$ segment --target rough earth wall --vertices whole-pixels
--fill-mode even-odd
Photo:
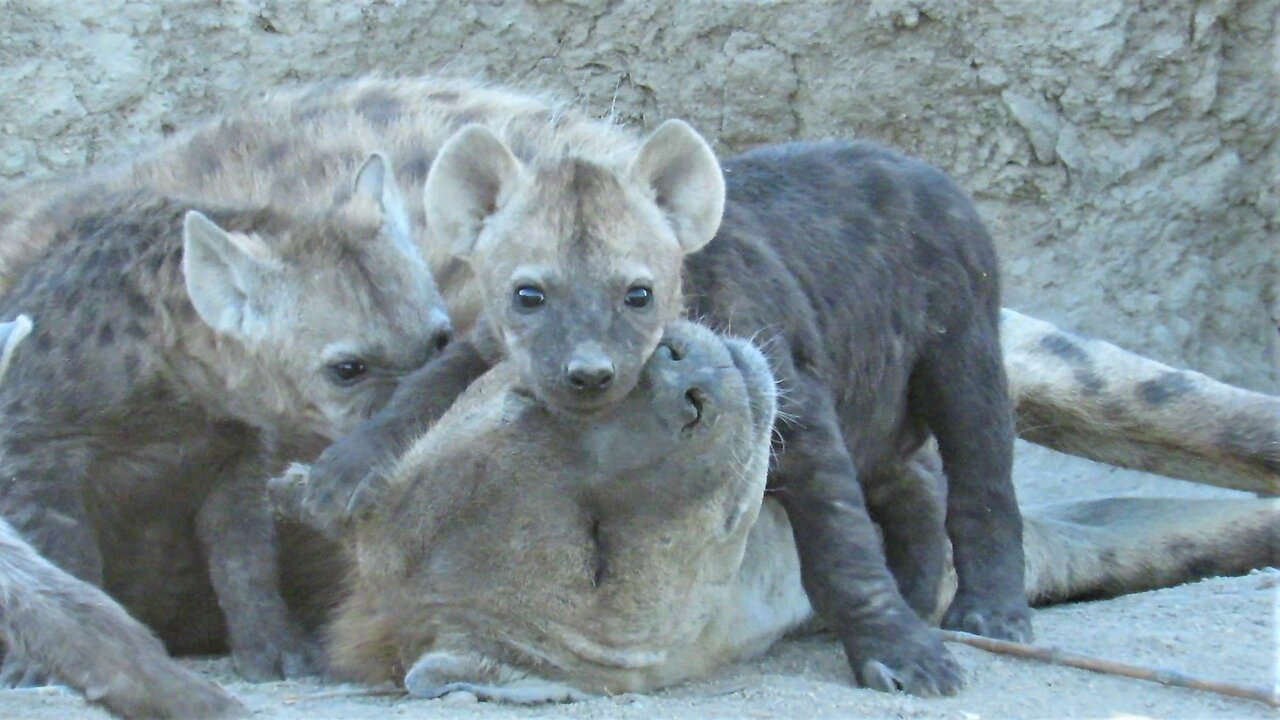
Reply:
[[[728,153],[765,142],[831,136],[872,137],[922,156],[950,172],[976,196],[1003,252],[1008,305],[1255,389],[1280,392],[1280,190],[1280,42],[1277,37],[1278,0],[894,0],[807,2],[766,1],[454,2],[344,0],[340,2],[0,0],[0,186],[124,157],[169,131],[258,89],[284,82],[378,71],[395,74],[437,70],[576,95],[591,110],[648,126],[675,115],[689,119]]]

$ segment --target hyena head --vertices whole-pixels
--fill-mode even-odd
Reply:
[[[446,243],[450,253],[468,262],[480,287],[483,305],[480,318],[491,326],[535,395],[554,409],[590,411],[618,401],[632,389],[646,360],[656,348],[665,326],[682,315],[681,267],[684,256],[706,245],[717,231],[724,205],[724,181],[713,152],[691,127],[681,121],[669,121],[656,130],[622,169],[571,157],[522,163],[496,135],[480,125],[464,128],[444,145],[429,174],[423,196],[432,241]]]
[[[223,368],[233,386],[266,415],[287,421],[289,434],[315,433],[333,439],[376,410],[388,399],[400,377],[422,365],[449,341],[450,326],[444,305],[425,262],[411,237],[411,226],[387,159],[374,153],[359,170],[350,196],[315,216],[292,216],[235,225],[237,216],[229,214],[225,229],[195,210],[185,216],[183,268],[187,294],[199,317],[221,337],[233,339],[248,357],[237,359],[242,368]]]

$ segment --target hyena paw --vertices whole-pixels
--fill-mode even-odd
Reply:
[[[952,695],[959,691],[963,685],[960,668],[935,632],[920,624],[919,629],[892,633],[877,640],[864,634],[851,642],[845,641],[846,651],[859,686],[884,692],[900,692],[925,697]]]
[[[958,593],[943,617],[942,628],[956,630],[998,639],[1029,643],[1033,638],[1030,607],[1024,602],[1000,605],[988,598],[977,597]]]
[[[232,658],[236,671],[247,680],[257,682],[305,677],[318,674],[321,666],[319,649],[315,643],[298,632],[291,632],[275,640],[254,638],[255,642],[241,643],[232,648]]]

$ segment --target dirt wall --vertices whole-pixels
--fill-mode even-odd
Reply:
[[[391,74],[442,71],[578,96],[589,109],[650,127],[672,115],[689,119],[727,154],[764,142],[833,136],[871,137],[922,156],[953,174],[978,200],[1003,252],[1007,305],[1255,389],[1280,392],[1280,143],[1280,43],[1277,39],[1278,0],[1077,0],[960,0],[785,1],[435,2],[348,0],[339,3],[0,0],[0,187],[97,162],[120,160],[177,127],[261,88],[291,81],[382,71]]]

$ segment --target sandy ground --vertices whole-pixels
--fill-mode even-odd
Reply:
[[[714,677],[649,696],[627,695],[567,705],[515,707],[479,703],[467,696],[430,701],[363,694],[361,688],[305,682],[254,684],[236,682],[225,659],[189,661],[201,672],[223,682],[252,709],[254,718],[485,718],[501,720],[552,718],[782,718],[873,717],[972,720],[991,718],[1276,718],[1280,714],[1260,703],[990,654],[964,646],[951,646],[966,672],[967,688],[953,698],[926,700],[853,688],[841,651],[830,636],[820,635],[786,640],[758,660],[729,667]],[[1126,662],[1163,667],[1232,683],[1273,684],[1280,678],[1277,656],[1280,645],[1280,571],[1269,570],[1238,578],[1217,578],[1184,586],[1108,600],[1038,610],[1035,618],[1039,643]],[[1020,448],[1018,472],[1023,504],[1114,494],[1209,496],[1225,492],[1099,466],[1032,448]],[[63,688],[0,691],[0,718],[62,720],[108,719],[108,715]]]

